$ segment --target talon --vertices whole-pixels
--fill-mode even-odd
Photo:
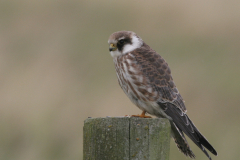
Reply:
[[[143,111],[141,115],[137,114],[139,115],[131,115],[131,117],[135,117],[146,118],[153,118],[151,116],[147,116],[145,115],[146,111]]]

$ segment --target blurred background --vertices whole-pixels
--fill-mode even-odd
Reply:
[[[211,155],[214,160],[239,159],[240,155],[240,142],[239,138],[240,132],[240,83],[240,1],[234,0],[193,1],[189,0],[179,1],[175,0],[171,1],[125,1],[98,0],[80,1],[75,0],[61,1],[44,0],[40,1],[8,1],[2,0],[0,4],[0,153],[0,160],[82,160],[82,131],[84,120],[89,117],[121,116],[141,113],[139,109],[133,105],[120,88],[118,84],[112,59],[109,53],[107,39],[114,31],[129,30],[136,32],[144,41],[165,58],[171,68],[174,80],[186,103],[188,114],[198,128],[211,143],[219,153],[218,157]],[[189,159],[179,152],[173,141],[171,140],[170,160],[182,160]],[[189,140],[191,147],[199,160],[208,158]]]

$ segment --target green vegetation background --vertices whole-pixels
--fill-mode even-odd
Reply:
[[[88,117],[122,116],[128,114],[137,114],[141,111],[130,102],[118,85],[113,63],[109,53],[107,41],[110,34],[120,30],[130,30],[135,32],[148,44],[166,59],[171,68],[174,80],[186,103],[188,114],[198,128],[207,138],[219,153],[219,157],[211,156],[216,160],[235,160],[240,158],[240,124],[240,83],[240,1],[234,0],[227,1],[221,0],[209,1],[205,0],[199,1],[186,0],[182,1],[145,1],[141,0],[121,1],[105,0],[101,1],[93,0],[85,1],[69,0],[51,1],[47,0],[39,1],[32,1],[21,0],[17,1],[0,1],[0,8],[0,131],[0,159],[7,160],[25,160],[29,159],[40,160],[82,160],[82,135],[83,121]],[[171,141],[170,159],[184,160],[188,158],[178,151],[173,141]],[[198,160],[207,158],[193,143],[189,142]]]

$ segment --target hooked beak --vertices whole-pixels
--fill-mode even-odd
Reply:
[[[117,48],[115,44],[111,43],[109,47],[109,51],[115,51]]]

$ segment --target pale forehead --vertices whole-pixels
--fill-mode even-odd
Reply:
[[[117,41],[122,40],[120,39],[131,38],[133,34],[136,34],[134,32],[128,31],[118,31],[120,32],[116,32],[112,34],[109,38],[108,43],[111,43],[109,42],[113,43],[117,43]]]

